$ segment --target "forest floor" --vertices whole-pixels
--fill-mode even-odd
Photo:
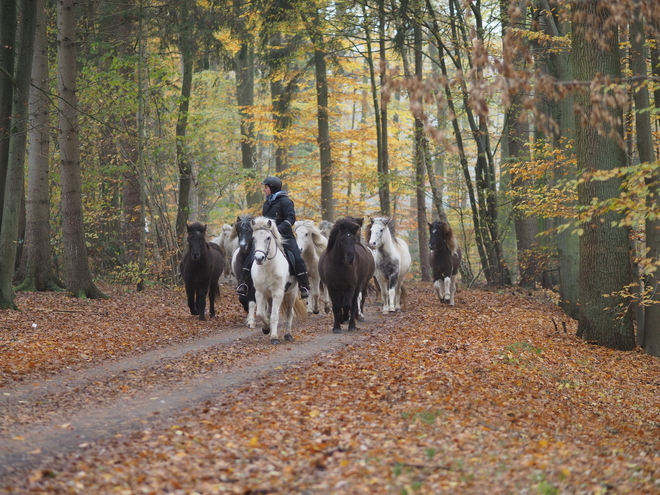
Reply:
[[[248,330],[230,284],[224,286],[218,317],[202,322],[189,315],[183,290],[153,287],[141,293],[120,286],[101,286],[110,299],[81,300],[54,293],[18,293],[19,311],[0,311],[0,493],[135,494],[141,493],[336,494],[553,494],[660,493],[660,361],[639,351],[623,352],[598,347],[575,337],[575,324],[542,294],[513,291],[460,290],[454,307],[439,304],[428,284],[410,283],[407,310],[387,316],[373,303],[367,305],[365,320],[354,333],[331,334],[332,318],[322,313],[294,323],[294,342],[273,346],[260,330]]]

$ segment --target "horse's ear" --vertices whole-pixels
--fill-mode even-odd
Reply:
[[[361,227],[363,226],[364,218],[364,217],[360,218],[354,218],[355,223],[356,223]],[[373,223],[373,220],[372,221]]]
[[[236,220],[238,224],[241,220],[240,216],[237,216],[237,220]]]
[[[255,223],[255,219],[253,217],[250,221],[251,226],[254,228]]]
[[[267,223],[267,226],[270,230],[272,227],[272,221],[270,218]]]

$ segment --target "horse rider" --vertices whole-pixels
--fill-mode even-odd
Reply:
[[[293,255],[293,269],[299,285],[300,297],[304,299],[309,296],[309,282],[307,268],[301,254],[294,236],[292,228],[296,220],[295,210],[293,201],[288,196],[288,192],[282,189],[282,181],[278,177],[268,176],[262,183],[265,200],[262,209],[262,216],[275,220],[278,230],[281,235],[284,249]],[[237,295],[248,296],[248,286],[246,282],[249,280],[254,252],[245,257],[242,273],[237,275],[239,284],[236,289]]]

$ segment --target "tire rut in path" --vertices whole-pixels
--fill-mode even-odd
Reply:
[[[51,458],[81,449],[98,441],[144,429],[173,416],[183,409],[202,404],[208,400],[217,401],[225,391],[248,384],[281,368],[295,365],[311,358],[334,351],[356,341],[355,337],[369,335],[364,331],[338,334],[323,333],[301,342],[280,344],[274,353],[256,357],[252,364],[240,366],[231,371],[212,373],[170,386],[139,392],[131,397],[121,397],[111,403],[72,413],[64,426],[61,421],[50,421],[36,425],[25,425],[0,435],[0,476],[36,468]],[[106,363],[82,372],[70,372],[57,377],[57,382],[36,388],[24,385],[10,389],[10,395],[0,394],[0,402],[33,400],[38,396],[53,392],[53,388],[64,388],[159,361],[165,361],[210,345],[229,344],[237,339],[251,335],[254,331],[239,331],[233,328],[229,334],[224,333],[183,345],[162,349],[111,363]]]

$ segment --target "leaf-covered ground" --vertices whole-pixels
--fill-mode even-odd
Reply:
[[[428,284],[410,284],[408,311],[383,318],[373,304],[367,308],[367,320],[377,322],[358,332],[354,344],[332,354],[273,373],[270,377],[164,420],[159,427],[104,441],[34,471],[0,480],[0,487],[11,493],[238,493],[242,494],[271,493],[343,494],[382,493],[555,494],[660,493],[660,360],[637,352],[624,353],[595,346],[575,338],[575,326],[555,306],[524,294],[461,290],[455,308],[438,304]],[[151,289],[143,294],[107,287],[113,298],[105,301],[80,301],[53,294],[21,294],[18,301],[24,313],[0,312],[0,374],[3,386],[50,374],[62,368],[83,369],[101,361],[201,337],[243,323],[239,305],[226,303],[220,318],[201,323],[187,315],[181,290]],[[272,352],[263,338],[232,348],[229,358],[213,355],[213,350],[190,360],[185,368],[237,364],[255,354]],[[298,339],[312,339],[315,332],[329,332],[332,320],[323,314],[300,323]]]

